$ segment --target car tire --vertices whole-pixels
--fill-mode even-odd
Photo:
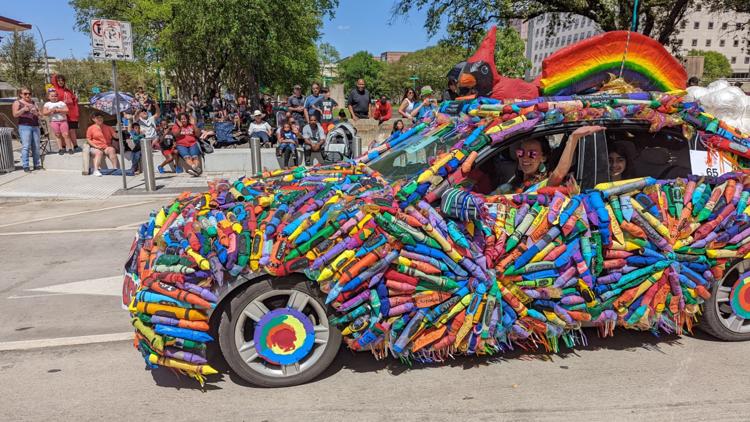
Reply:
[[[739,317],[734,311],[730,303],[730,298],[733,292],[737,288],[740,276],[750,270],[750,260],[743,260],[734,263],[725,273],[723,278],[711,287],[711,297],[705,302],[700,326],[702,330],[714,337],[726,341],[745,341],[750,340],[750,321]]]
[[[328,323],[328,310],[318,292],[309,286],[304,280],[286,279],[261,280],[247,287],[244,291],[234,297],[222,313],[218,332],[220,349],[227,363],[235,374],[251,384],[261,387],[284,387],[297,385],[309,382],[322,373],[334,360],[341,344],[341,333],[333,326]],[[262,316],[272,311],[285,309],[290,305],[308,319],[315,333],[312,348],[296,363],[284,365],[275,364],[259,354],[253,341],[258,322],[263,321]]]

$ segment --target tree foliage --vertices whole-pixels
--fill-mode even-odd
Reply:
[[[325,42],[319,44],[318,49],[318,57],[320,62],[326,64],[336,63],[341,59],[338,51],[332,44]]]
[[[718,79],[730,77],[732,74],[732,69],[729,60],[722,54],[714,51],[692,50],[687,54],[690,56],[700,56],[704,57],[704,64],[703,75],[701,79],[703,85],[705,85]]]
[[[548,26],[548,36],[554,34],[558,23],[567,28],[572,22],[572,14],[586,17],[597,23],[602,30],[607,31],[629,28],[631,24],[634,0],[527,0],[522,2],[511,0],[398,0],[393,9],[394,17],[404,16],[414,9],[427,11],[427,17],[424,25],[430,35],[435,35],[445,22],[448,41],[460,45],[472,45],[488,25],[506,22],[512,19],[520,19],[527,20],[546,13],[554,13],[552,24]],[[679,24],[684,18],[689,6],[695,3],[690,0],[641,0],[638,6],[638,31],[655,39],[666,46],[673,43],[679,31]],[[717,10],[737,10],[743,7],[747,8],[748,0],[708,0],[714,3]]]
[[[495,53],[495,61],[498,72],[502,75],[508,77],[523,78],[527,69],[531,68],[531,63],[525,56],[525,45],[518,32],[513,27],[505,27],[497,30],[497,35]]]
[[[110,62],[97,61],[89,58],[84,60],[70,59],[64,59],[59,61],[56,66],[56,72],[66,76],[66,85],[74,91],[79,98],[86,99],[92,95],[92,88],[97,87],[104,91],[111,90],[112,82],[112,74]],[[125,92],[134,92],[138,87],[142,87],[148,92],[156,94],[157,85],[155,72],[148,71],[149,66],[141,60],[134,62],[118,62],[118,89]]]
[[[125,3],[120,0],[71,0],[76,12],[79,29],[86,30],[91,17],[104,17],[130,21],[133,27],[137,56],[152,59],[158,57],[183,100],[194,93],[205,97],[214,91],[224,87],[236,92],[244,91],[251,100],[256,100],[261,86],[280,92],[287,92],[294,83],[307,83],[318,74],[318,53],[315,43],[324,16],[333,12],[339,0],[296,0],[292,2],[269,2],[265,0],[133,0]]]
[[[44,81],[44,74],[42,70],[44,65],[44,57],[37,48],[33,35],[16,32],[5,38],[0,46],[0,60],[3,64],[0,68],[0,76],[5,80],[19,87],[23,86],[29,88],[37,96],[41,96],[43,91]]]
[[[384,63],[374,59],[372,55],[366,51],[359,51],[353,55],[339,62],[338,67],[339,80],[344,86],[345,92],[347,92],[356,86],[356,81],[360,78],[364,79],[370,92],[374,94],[380,94],[382,89],[380,77],[385,67]]]
[[[441,92],[448,86],[446,76],[452,67],[466,58],[465,50],[455,46],[441,44],[416,51],[402,57],[396,62],[387,65],[382,73],[380,85],[383,93],[394,99],[400,99],[405,89],[414,86],[415,82],[409,78],[417,76],[416,84],[417,88],[429,84],[437,94]]]

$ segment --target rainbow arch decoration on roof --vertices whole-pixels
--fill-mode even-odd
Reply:
[[[612,31],[591,37],[562,49],[543,60],[540,84],[543,95],[569,95],[581,93],[600,86],[610,79],[610,74],[619,75],[624,53],[627,49],[622,78],[643,91],[658,91],[667,92],[686,88],[687,73],[681,63],[674,57],[657,41],[642,34],[631,32],[628,43],[628,31]]]

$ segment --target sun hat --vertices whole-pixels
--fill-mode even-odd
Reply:
[[[252,113],[252,117],[260,116],[263,117],[264,115],[260,110],[256,110]]]
[[[433,93],[433,89],[428,85],[421,87],[420,94],[422,96],[429,95]]]

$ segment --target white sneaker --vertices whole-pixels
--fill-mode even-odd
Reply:
[[[101,172],[99,170],[95,170],[97,171],[94,171],[93,175],[97,177],[101,177],[103,176]]]

